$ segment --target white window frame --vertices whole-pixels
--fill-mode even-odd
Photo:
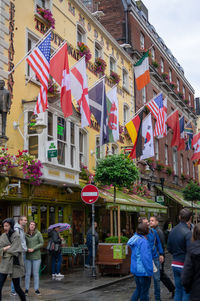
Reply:
[[[87,35],[86,31],[82,25],[78,23],[77,22],[77,27],[76,31],[77,35],[77,43],[79,42],[83,42],[85,45],[87,40]],[[79,38],[79,33],[81,37],[81,39],[79,39]]]
[[[26,46],[26,52],[30,51],[36,44],[39,40],[39,38],[30,32],[28,31],[27,30]],[[39,81],[37,80],[35,72],[33,70],[27,62],[26,63],[26,77],[30,78],[34,81],[38,82],[39,84]],[[29,47],[29,39],[31,41],[30,50]]]
[[[173,164],[174,174],[177,175],[178,175],[178,167],[177,162],[178,164],[177,159],[177,149],[175,148],[173,148]]]
[[[123,106],[123,121],[124,125],[128,122],[130,114],[130,109],[128,105],[129,104],[124,103]]]
[[[117,66],[117,64],[115,58],[112,56],[110,56],[109,61],[109,67],[110,73],[113,72],[111,71],[116,72]],[[113,68],[112,66],[113,63]]]
[[[128,71],[124,68],[122,68],[122,82],[123,88],[126,88],[124,89],[129,90],[129,76]]]
[[[146,102],[146,87],[142,88],[142,103],[145,104]]]
[[[152,47],[151,52],[151,56],[153,61],[155,61],[155,49],[156,48]]]
[[[167,166],[169,161],[168,160],[168,145],[165,144],[165,163]]]
[[[169,81],[172,82],[172,71],[169,67]]]
[[[159,141],[156,137],[155,139],[155,159],[158,160],[159,160]]]
[[[189,92],[189,106],[191,106],[191,94]]]
[[[52,0],[43,0],[45,1],[41,0],[35,0],[35,12],[37,12],[37,6],[41,7],[42,8],[52,10]],[[43,1],[44,3],[44,4],[42,3]]]
[[[67,125],[67,121],[63,116],[57,115],[56,118],[56,128],[57,130],[58,122],[58,118],[62,118],[63,119],[65,123],[64,122],[65,126],[66,134],[66,138],[65,140],[59,139],[58,138],[58,134],[56,130],[56,134],[57,148],[58,146],[58,142],[62,143],[64,146],[64,164],[58,162],[58,156],[57,159],[57,164],[60,166],[67,166],[67,146],[68,148],[67,140],[68,130]],[[54,121],[54,118],[53,119]],[[70,158],[71,160],[71,157]]]
[[[144,49],[145,47],[145,37],[143,33],[141,31],[140,34],[140,49]]]
[[[112,155],[120,153],[119,152],[119,145],[118,147],[117,143],[112,143],[111,146],[111,153]],[[113,150],[114,148],[114,152],[113,154]]]
[[[39,135],[35,130],[35,133],[29,133],[29,127],[28,129],[29,123],[30,121],[28,117],[30,111],[31,112],[33,113],[35,111],[31,109],[31,108],[29,109],[28,110],[24,112],[25,116],[24,120],[25,122],[24,121],[25,129],[24,133],[25,135],[23,136],[27,137],[27,148],[29,152],[29,138],[33,137],[37,137],[38,143],[37,155],[36,157],[39,158]],[[33,155],[35,156],[35,154],[31,154]]]
[[[87,157],[87,131],[85,129],[81,128],[79,128],[79,158],[80,166],[82,162],[82,164],[87,166],[87,160],[88,162]],[[82,148],[83,146],[82,152],[80,149],[80,134],[82,135],[83,143]]]
[[[94,46],[94,55],[95,59],[99,58],[103,58],[103,48],[101,44],[97,41],[95,41]],[[98,54],[98,55],[95,54],[99,53]]]
[[[184,171],[183,168],[183,154],[181,154],[180,159],[180,167],[181,173],[182,175]]]
[[[187,175],[190,175],[190,162],[188,161],[190,161],[188,157],[187,162]]]
[[[180,82],[178,78],[177,79],[177,90],[179,93],[180,89]]]
[[[185,86],[183,86],[183,98],[185,99],[186,94],[185,93]]]
[[[161,72],[163,73],[164,71],[164,62],[163,58],[161,58],[160,63]]]

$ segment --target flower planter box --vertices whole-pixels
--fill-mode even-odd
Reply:
[[[126,244],[106,243],[99,243],[98,248],[98,254],[97,265],[99,266],[99,270],[102,275],[104,274],[108,274],[125,275],[130,273],[131,253],[131,251]]]

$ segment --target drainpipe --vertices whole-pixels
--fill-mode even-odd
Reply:
[[[125,17],[125,43],[129,44],[127,43],[129,43],[128,39],[129,41],[128,36],[128,9],[127,0],[122,0],[123,5],[124,9]]]

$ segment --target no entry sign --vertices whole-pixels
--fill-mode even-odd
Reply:
[[[91,184],[86,185],[82,190],[81,193],[81,197],[83,201],[87,204],[91,204],[95,203],[99,196],[99,192],[97,187]]]

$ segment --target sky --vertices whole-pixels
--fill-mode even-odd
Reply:
[[[200,1],[198,0],[142,0],[144,4],[147,8],[149,13],[149,21],[155,28],[160,37],[162,38],[167,46],[183,68],[185,76],[195,90],[195,97],[200,97],[200,19],[199,15],[200,9]]]

